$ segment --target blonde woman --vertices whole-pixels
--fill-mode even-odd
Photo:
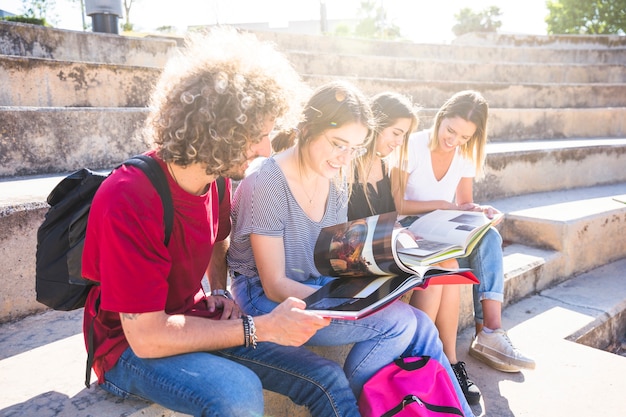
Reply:
[[[440,209],[482,211],[489,217],[498,212],[494,207],[475,204],[473,197],[473,182],[475,177],[481,175],[484,166],[487,135],[488,103],[477,91],[463,91],[451,96],[436,114],[433,128],[415,133],[409,139],[409,162],[406,169],[398,169],[394,174],[399,182],[407,185],[393,196],[401,214],[413,215]],[[506,372],[517,372],[523,369],[534,369],[536,363],[516,349],[502,327],[501,315],[504,282],[502,240],[496,229],[491,228],[469,257],[458,259],[460,267],[471,267],[481,282],[474,286],[474,308],[476,327],[476,335],[472,342],[469,354],[494,368]],[[444,350],[451,361],[456,357],[456,331],[458,323],[458,289],[453,286],[431,286],[427,290],[414,292],[410,303],[427,312],[437,325],[444,345]],[[455,291],[449,295],[444,291]]]

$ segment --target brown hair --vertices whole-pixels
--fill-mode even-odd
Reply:
[[[361,160],[357,162],[357,170],[359,181],[366,192],[367,188],[368,176],[369,168],[375,155],[378,136],[384,129],[392,125],[399,119],[410,119],[410,126],[405,135],[404,141],[395,156],[394,160],[386,161],[386,166],[389,175],[392,168],[397,168],[406,172],[408,161],[408,138],[410,134],[416,130],[419,124],[418,113],[419,107],[413,104],[410,98],[401,94],[393,92],[384,92],[371,97],[371,107],[377,125],[374,131],[374,138],[367,148],[367,152]],[[392,187],[402,190],[401,195],[403,195],[406,187],[406,178],[400,177],[401,183],[397,184],[392,182]],[[371,208],[368,193],[365,192],[366,199]],[[395,194],[393,188],[391,193]]]
[[[328,130],[338,128],[349,123],[360,123],[372,132],[375,125],[373,116],[367,99],[359,89],[352,84],[342,81],[334,81],[317,88],[305,106],[298,127],[280,132],[272,139],[272,147],[274,152],[279,152],[293,146],[298,146],[299,159],[302,160],[302,150],[312,140],[318,137]],[[340,180],[345,180],[352,177],[352,169],[347,173],[342,173]],[[368,145],[372,137],[370,132],[363,146]]]

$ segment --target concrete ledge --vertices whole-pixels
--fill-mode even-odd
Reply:
[[[476,183],[474,193],[477,200],[489,200],[524,194],[585,187],[626,182],[626,172],[623,168],[626,163],[626,139],[597,139],[589,139],[546,141],[532,141],[488,144],[484,179]]]
[[[12,108],[2,107],[0,113],[0,177],[32,175],[72,171],[82,167],[97,169],[110,168],[131,155],[145,151],[150,146],[137,139],[134,135],[144,124],[147,113],[145,108],[110,109],[104,108],[38,108],[18,107]]]
[[[560,252],[562,256],[560,266],[538,282],[537,287],[541,289],[567,279],[572,275],[591,270],[609,262],[626,257],[626,236],[623,232],[626,221],[626,204],[615,201],[614,197],[626,198],[626,183],[618,184],[558,191],[542,194],[532,194],[493,202],[494,206],[507,213],[506,220],[502,225],[501,231],[505,240],[523,244],[531,244]],[[552,275],[550,282],[545,280]]]
[[[169,57],[176,49],[176,42],[172,40],[134,38],[108,34],[46,28],[36,25],[0,21],[0,54],[85,62],[98,62],[114,64],[135,65],[162,68]]]
[[[412,97],[416,103],[443,103],[456,92],[468,89],[478,90],[483,94],[491,106],[507,108],[578,108],[623,107],[623,99],[626,95],[626,84],[546,84],[456,81],[425,81],[410,79],[375,78],[346,76],[328,76],[312,74],[303,74],[303,79],[313,86],[318,86],[339,78],[349,81],[360,87],[367,95],[372,95],[382,91],[399,91]]]
[[[403,56],[391,58],[383,55],[374,55],[340,54],[333,52],[290,51],[286,54],[298,72],[309,74],[358,76],[372,78],[395,78],[402,79],[454,81],[461,80],[481,82],[536,83],[622,83],[626,81],[626,70],[623,65],[564,63],[555,63],[551,61],[536,63],[518,62],[484,61],[477,60],[472,62],[456,60],[452,57],[445,60],[430,59],[418,56]]]
[[[470,327],[460,333],[458,341],[458,358],[466,362],[470,376],[482,390],[484,400],[472,409],[477,417],[493,416],[508,417],[527,415],[566,415],[576,417],[595,415],[614,415],[614,411],[626,408],[626,401],[621,391],[626,365],[626,358],[569,341],[573,336],[602,317],[613,322],[616,329],[623,318],[626,283],[621,277],[626,264],[624,259],[571,279],[567,282],[509,306],[503,312],[504,324],[516,346],[537,360],[537,370],[510,374],[496,371],[468,356],[466,350],[474,331]],[[104,416],[159,417],[184,416],[153,404],[134,400],[121,400],[94,386],[88,391],[83,385],[85,353],[81,330],[82,310],[71,312],[47,312],[0,326],[0,373],[4,376],[0,381],[0,415],[24,415],[78,417]],[[271,401],[272,393],[265,392],[266,404],[265,415],[277,417],[306,417],[306,410],[291,408],[287,399]],[[592,395],[597,401],[571,401],[573,397]],[[555,385],[563,388],[554,392]],[[594,344],[603,344],[599,339]]]
[[[4,86],[0,92],[0,106],[72,107],[142,107],[147,105],[150,95],[160,73],[160,69],[123,65],[60,61],[40,58],[4,56],[0,56],[0,83]]]
[[[567,281],[507,307],[503,312],[503,324],[515,346],[527,355],[535,359],[537,365],[535,370],[516,373],[502,373],[491,368],[466,354],[475,330],[467,328],[461,332],[457,340],[458,359],[465,362],[470,377],[482,391],[483,399],[478,406],[472,407],[476,416],[512,417],[517,416],[561,416],[582,417],[600,415],[619,415],[614,411],[626,409],[626,398],[622,395],[623,385],[623,376],[626,371],[626,357],[603,351],[572,341],[571,337],[604,316],[608,321],[621,321],[619,311],[624,312],[624,298],[626,294],[626,282],[623,278],[626,258],[571,278]],[[623,340],[624,333],[617,333],[610,336],[613,340]]]
[[[490,115],[487,171],[488,181],[476,184],[477,198],[483,200],[524,193],[585,186],[626,180],[626,174],[624,170],[626,141],[623,137],[626,130],[626,108],[604,109],[508,109],[494,108]],[[134,135],[144,124],[147,108],[54,108],[0,107],[0,173],[0,177],[32,175],[70,171],[83,166],[99,169],[109,168],[131,154],[142,152],[149,146],[135,140]],[[603,132],[615,135],[602,138],[561,140],[534,140],[556,138],[576,134],[580,129],[590,134]],[[421,127],[431,126],[436,109],[424,109],[420,114]],[[602,175],[586,176],[588,170],[597,172]],[[542,181],[548,175],[553,181]]]
[[[582,138],[626,138],[626,107],[590,108],[501,108],[489,106],[488,139],[491,144],[531,140],[536,142],[535,146],[540,147],[541,141],[553,139],[567,139],[578,140]],[[424,108],[419,112],[420,120],[420,128],[427,128],[432,126],[438,108]],[[505,148],[510,145],[498,145]],[[549,141],[545,146],[549,146]]]
[[[521,47],[545,47],[553,49],[567,48],[568,49],[584,49],[582,50],[611,48],[613,49],[622,50],[626,48],[626,37],[618,35],[539,35],[515,34],[505,34],[481,32],[474,32],[465,34],[456,38],[452,43],[455,45],[481,45]]]
[[[623,233],[623,225],[626,221],[626,205],[611,200],[612,196],[626,195],[626,182],[615,185],[597,186],[592,188],[534,194],[489,202],[508,215],[500,228],[506,243],[505,254],[506,303],[513,302],[562,281],[572,275],[626,255],[626,239]],[[0,235],[4,237],[1,247],[0,274],[3,278],[0,286],[0,324],[41,310],[45,308],[35,301],[34,279],[35,273],[34,256],[36,248],[36,231],[43,219],[46,210],[45,197],[63,176],[47,176],[39,178],[0,182]],[[461,326],[470,326],[472,314],[471,292],[464,288],[461,310]],[[547,252],[531,248],[545,246]],[[590,249],[580,252],[580,245]]]
[[[384,41],[374,41],[362,39],[327,36],[302,35],[298,34],[262,31],[254,31],[255,35],[260,39],[276,43],[284,51],[318,51],[322,53],[375,55],[391,57],[413,57],[423,59],[429,59],[462,61],[501,62],[552,63],[595,64],[599,63],[612,64],[626,64],[626,57],[621,47],[613,48],[601,47],[597,48],[552,48],[547,46],[541,47],[527,45],[517,46],[508,45],[430,44],[408,42]],[[539,43],[546,37],[536,36]]]

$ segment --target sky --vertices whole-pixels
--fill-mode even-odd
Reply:
[[[189,26],[222,23],[222,24],[267,22],[275,26],[284,26],[287,21],[309,20],[318,19],[320,12],[320,1],[325,1],[328,19],[356,18],[361,0],[158,0],[134,0],[130,13],[130,19],[137,31],[153,31],[160,26],[172,26],[183,32]],[[404,37],[419,42],[433,43],[448,42],[455,38],[451,30],[456,21],[453,15],[466,6],[477,13],[491,6],[498,6],[502,12],[500,33],[537,34],[546,34],[545,16],[547,15],[546,0],[401,0],[379,0],[387,11],[388,15],[392,22],[400,27],[401,33]],[[79,0],[56,0],[55,13],[57,17],[55,27],[63,29],[81,30],[82,24]],[[22,13],[22,0],[0,0],[0,9],[17,14]],[[88,23],[92,19],[87,17]]]

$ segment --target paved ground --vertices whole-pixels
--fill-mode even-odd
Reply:
[[[538,362],[536,370],[509,374],[495,371],[470,357],[466,353],[472,334],[471,329],[465,329],[459,336],[459,357],[467,363],[470,375],[482,390],[484,399],[474,409],[476,416],[515,417],[531,416],[608,417],[626,416],[626,357],[570,341],[574,337],[585,336],[592,345],[612,333],[619,339],[625,337],[626,307],[626,258],[573,279],[556,287],[525,299],[507,308],[504,313],[504,321],[515,344]],[[85,358],[81,330],[81,311],[67,313],[50,311],[0,327],[0,416],[81,417],[110,417],[121,416],[168,417],[181,415],[141,401],[121,401],[93,385],[89,390],[82,385]],[[622,347],[618,341],[611,347],[615,351]]]

